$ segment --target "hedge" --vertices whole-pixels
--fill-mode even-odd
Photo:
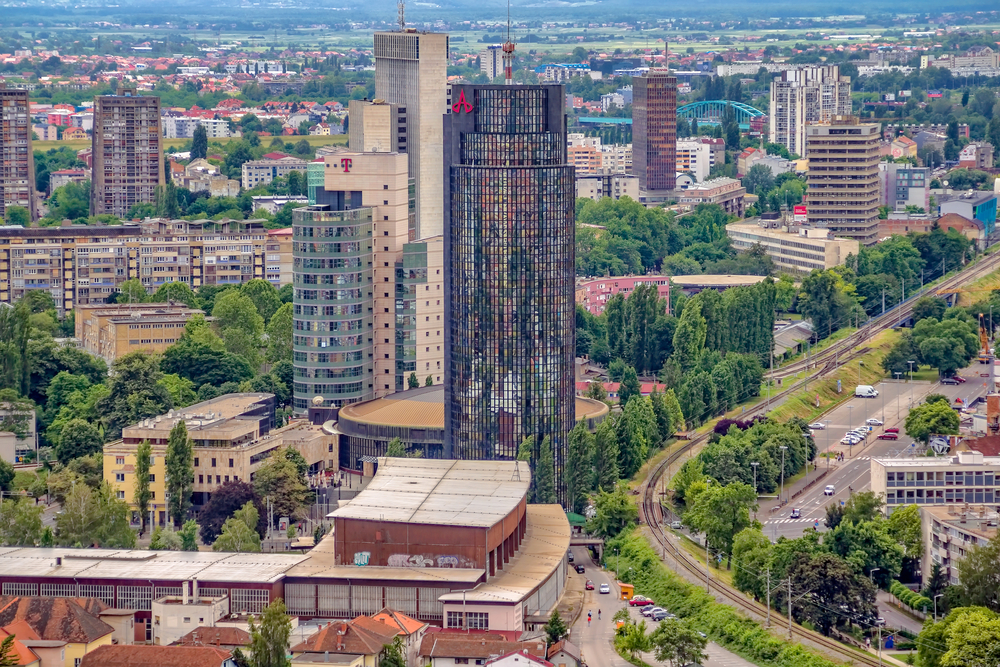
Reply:
[[[782,667],[838,667],[835,663],[802,645],[777,638],[759,623],[748,618],[730,606],[716,602],[705,590],[688,582],[669,570],[647,540],[636,529],[608,541],[604,551],[607,563],[614,564],[616,560],[608,560],[607,556],[617,548],[620,572],[627,572],[631,568],[636,593],[649,597],[679,617],[688,619],[721,645],[757,663]]]
[[[889,592],[904,604],[915,610],[925,612],[932,608],[933,604],[932,600],[912,590],[898,581],[893,580],[889,588]]]

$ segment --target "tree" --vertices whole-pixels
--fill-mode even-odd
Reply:
[[[643,621],[638,624],[632,622],[628,622],[617,631],[615,639],[615,645],[620,650],[627,653],[631,656],[633,664],[637,663],[639,654],[650,650],[651,646],[650,636],[646,632],[646,622]]]
[[[190,156],[192,160],[201,158],[202,159],[207,158],[208,142],[207,131],[203,125],[199,123],[195,127],[193,135]]]
[[[149,300],[153,302],[165,303],[171,301],[184,304],[193,307],[196,305],[196,297],[194,292],[187,283],[179,282],[168,282],[159,287]]]
[[[387,457],[406,457],[406,450],[400,438],[395,437],[388,443],[385,455]]]
[[[625,478],[630,478],[637,472],[648,457],[650,450],[659,444],[659,433],[655,415],[649,400],[639,395],[633,395],[624,406],[624,410],[615,424],[619,450],[621,475]]]
[[[136,458],[133,502],[139,515],[140,523],[140,533],[145,531],[149,506],[152,497],[149,478],[152,453],[151,443],[145,440],[138,445],[135,456]]]
[[[241,480],[232,480],[223,484],[214,491],[198,516],[198,522],[200,526],[200,535],[203,542],[207,544],[213,543],[221,533],[225,521],[233,516],[235,512],[250,502],[258,510],[258,522],[253,528],[261,538],[265,536],[267,528],[263,503],[250,484]]]
[[[874,579],[879,582],[885,582],[898,577],[901,570],[904,549],[888,533],[882,520],[854,522],[845,517],[838,526],[824,535],[824,543],[831,552],[843,558],[854,572],[862,576],[870,576],[873,571],[878,568]]]
[[[14,667],[21,664],[17,649],[14,644],[15,638],[15,634],[9,633],[0,643],[0,667]]]
[[[588,494],[594,487],[593,453],[595,439],[586,426],[585,420],[580,420],[569,433],[567,460],[563,472],[566,478],[568,504],[569,510],[581,514],[585,508]]]
[[[913,318],[915,322],[928,318],[933,318],[939,321],[943,317],[947,308],[947,302],[942,298],[934,296],[924,296],[915,301],[913,307]]]
[[[269,322],[271,318],[282,304],[276,288],[269,281],[259,278],[255,278],[242,285],[240,292],[251,300],[265,323]]]
[[[727,485],[709,484],[693,496],[688,497],[688,510],[684,515],[683,522],[698,532],[704,532],[710,545],[729,559],[728,567],[731,563],[733,541],[737,533],[751,525],[750,511],[757,509],[757,493],[750,485],[736,482]]]
[[[408,378],[407,383],[409,389],[415,389],[420,387],[419,381],[415,372],[412,372]]]
[[[558,642],[568,634],[568,628],[556,608],[552,612],[548,621],[543,628],[547,636],[549,645],[550,646]]]
[[[707,332],[707,323],[701,312],[701,303],[693,301],[687,304],[682,313],[673,337],[673,358],[682,372],[689,372],[694,368],[705,344]]]
[[[594,499],[595,515],[588,521],[587,532],[601,537],[612,538],[636,523],[638,519],[638,509],[632,497],[627,491],[625,484],[619,482],[610,493],[600,489]]]
[[[135,548],[136,535],[129,525],[129,507],[125,502],[116,498],[113,489],[105,482],[96,491],[85,484],[78,483],[73,486],[63,502],[62,513],[56,516],[57,535],[58,542],[63,546],[84,545],[95,545],[105,548]]]
[[[256,507],[252,501],[248,501],[228,519],[224,522],[221,533],[212,546],[214,551],[233,552],[261,552],[261,537],[257,532],[256,528],[260,520],[260,516]]]
[[[774,176],[770,167],[763,164],[754,164],[748,171],[746,175],[742,178],[741,182],[746,189],[748,194],[765,194],[774,188]]]
[[[810,319],[816,336],[821,339],[827,337],[844,324],[850,308],[850,303],[840,286],[841,278],[832,270],[821,271],[814,270],[803,280],[798,300],[798,308],[803,317]]]
[[[839,556],[828,553],[813,554],[801,554],[793,561],[788,573],[793,591],[808,592],[795,606],[795,615],[810,622],[825,635],[829,635],[833,628],[844,624],[848,618],[867,626],[877,615],[875,602],[876,588],[866,577],[857,575]],[[849,616],[845,618],[842,611],[846,606]]]
[[[933,563],[930,575],[925,583],[925,587],[920,594],[929,599],[934,600],[938,595],[942,595],[941,602],[937,602],[939,611],[947,613],[948,609],[946,605],[944,593],[948,586],[947,576],[942,568],[940,563]]]
[[[182,340],[165,351],[162,362],[163,372],[177,375],[190,380],[194,386],[200,387],[205,384],[219,386],[227,382],[240,382],[250,379],[254,376],[254,369],[242,358],[221,350],[215,350],[208,344]]]
[[[607,392],[604,388],[603,383],[596,381],[591,381],[588,385],[584,395],[587,398],[604,402],[606,402],[608,398]]]
[[[927,444],[932,434],[957,434],[960,420],[958,415],[947,403],[937,401],[930,403],[925,403],[910,410],[905,421],[905,427],[907,434]]]
[[[619,403],[624,406],[628,404],[630,398],[634,396],[641,396],[641,387],[635,369],[630,366],[626,366],[624,373],[619,389]]]
[[[534,474],[535,484],[535,502],[542,504],[553,504],[558,502],[556,497],[554,461],[550,438],[546,436],[542,441],[539,447],[539,455]]]
[[[751,526],[740,531],[734,539],[732,557],[739,565],[733,572],[733,584],[738,590],[752,594],[758,600],[765,599],[767,592],[767,581],[758,574],[767,570],[772,562],[773,558],[771,542],[762,532],[758,526]]]
[[[264,331],[264,318],[260,313],[254,300],[241,291],[235,290],[228,290],[216,298],[212,313],[217,325],[222,332],[232,329],[243,331],[256,341]]]
[[[886,528],[888,532],[903,548],[903,559],[902,572],[915,573],[919,561],[923,553],[920,512],[916,505],[907,505],[902,507],[897,507],[886,521]]]
[[[661,622],[651,635],[650,640],[656,656],[657,660],[668,663],[672,667],[679,667],[693,663],[700,663],[708,658],[704,651],[709,640],[685,621],[675,618],[670,618]]]
[[[152,550],[177,551],[181,550],[182,543],[179,534],[168,527],[157,526],[153,531],[151,535],[151,539],[149,548]]]
[[[982,609],[974,609],[952,623],[948,629],[947,650],[941,658],[940,663],[941,667],[991,667],[1000,663],[1000,620],[995,613]]]
[[[184,523],[181,529],[177,534],[181,541],[181,551],[198,551],[197,538],[199,526],[195,520],[191,519]]]
[[[251,616],[249,621],[250,643],[248,651],[250,658],[251,667],[290,667],[290,662],[286,656],[289,646],[289,641],[291,630],[291,617],[287,615],[287,609],[282,599],[278,598],[266,607],[258,620]]]
[[[6,546],[35,546],[40,540],[43,528],[42,523],[43,506],[34,503],[26,499],[11,499],[0,502],[0,536]]]
[[[997,591],[1000,591],[1000,539],[994,538],[984,545],[977,545],[967,549],[965,558],[958,563],[961,598],[965,605],[986,607],[994,612],[1000,612],[1000,600],[997,596]]]
[[[82,419],[73,419],[62,427],[58,443],[55,448],[55,456],[61,463],[65,464],[76,458],[100,451],[103,443],[99,432],[96,426]]]
[[[595,434],[593,463],[595,478],[595,489],[609,491],[615,488],[619,481],[620,476],[618,439],[614,427],[614,420],[610,415],[599,424]]]
[[[166,477],[166,488],[169,495],[168,511],[175,527],[179,527],[186,519],[191,506],[191,499],[193,492],[194,477],[193,456],[193,446],[188,434],[184,420],[179,419],[169,434],[165,459]]]
[[[283,451],[278,450],[257,471],[253,482],[255,491],[260,498],[270,497],[275,516],[300,517],[303,509],[311,500],[312,495],[299,472],[297,465],[290,460]]]
[[[293,307],[291,303],[283,303],[272,316],[266,327],[268,349],[267,356],[267,362],[276,363],[283,360],[292,362],[292,354]]]
[[[379,667],[406,667],[405,650],[401,636],[397,635],[389,645],[387,645],[379,662]]]
[[[15,226],[27,227],[31,221],[29,209],[19,206],[8,206],[6,209],[6,225]]]
[[[123,304],[128,304],[145,303],[150,299],[145,287],[138,278],[132,278],[121,283],[118,287],[118,291],[112,295],[116,303]]]
[[[105,435],[106,440],[116,440],[125,426],[137,423],[141,420],[166,413],[174,405],[166,388],[159,384],[162,374],[159,369],[159,361],[157,357],[138,352],[133,352],[119,358],[113,363],[107,384],[108,394],[97,402],[97,408],[106,426]]]

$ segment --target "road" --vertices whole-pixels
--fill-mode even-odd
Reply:
[[[583,547],[572,548],[574,555],[574,564],[584,564],[587,573],[580,575],[573,573],[570,576],[582,576],[594,583],[595,590],[585,592],[583,611],[572,630],[571,639],[582,651],[583,661],[594,667],[632,667],[629,663],[618,655],[613,648],[614,626],[612,618],[616,612],[627,605],[620,598],[613,571],[604,571],[591,560],[588,550]],[[752,663],[710,641],[706,650],[707,658],[702,664],[706,667],[754,667]],[[613,592],[603,595],[598,592],[602,583],[607,583]],[[633,618],[644,620],[637,608],[630,608]],[[655,658],[647,654],[643,659],[649,664],[656,664]],[[647,627],[650,631],[655,624],[647,619]],[[587,619],[588,611],[593,616],[589,624]],[[598,620],[598,610],[602,616]]]

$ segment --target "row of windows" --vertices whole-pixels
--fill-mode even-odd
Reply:
[[[489,630],[489,614],[486,612],[473,612],[449,611],[447,614],[447,628],[461,628],[479,630]],[[463,662],[456,658],[456,664],[469,664],[468,659],[461,659],[465,661]],[[475,664],[485,664],[485,660],[475,660]]]
[[[318,306],[294,304],[293,311],[295,315],[312,316],[322,315],[327,316],[349,315],[362,314],[364,311],[364,305],[360,303],[347,303],[349,304]]]
[[[294,228],[294,238],[324,238],[359,237],[370,235],[371,231],[370,225],[347,226],[336,226],[332,225],[313,227],[300,226],[296,225]]]
[[[363,381],[354,382],[339,384],[320,384],[294,383],[294,391],[296,395],[307,396],[317,395],[334,396],[360,393],[363,389]]]
[[[996,483],[1000,486],[1000,476],[995,476],[995,471],[949,471],[925,472],[921,471],[909,472],[886,472],[887,487],[898,486],[992,486]]]
[[[313,289],[295,289],[294,299],[298,301],[303,300],[339,301],[358,300],[362,299],[364,295],[364,289],[315,290]]]
[[[332,243],[310,242],[293,242],[293,253],[312,254],[326,255],[333,254],[350,254],[371,253],[371,248],[370,242],[348,242]]]
[[[296,284],[317,285],[340,285],[365,284],[371,281],[371,275],[365,272],[358,272],[323,274],[315,274],[294,272],[294,280]]]
[[[293,266],[297,269],[326,269],[349,268],[360,268],[362,265],[362,258],[357,257],[317,258],[299,258],[297,257],[293,259]]]
[[[364,350],[357,351],[337,352],[327,352],[319,353],[315,352],[293,351],[293,358],[294,362],[315,363],[349,363],[358,362],[364,360],[365,354]]]
[[[331,347],[354,347],[363,345],[365,342],[365,334],[359,334],[357,335],[337,336],[323,337],[301,336],[293,336],[293,346],[306,347],[322,348]]]
[[[890,491],[886,493],[886,504],[930,504],[947,503],[992,504],[1000,502],[1000,492],[990,488],[985,489],[981,488],[971,489],[965,489],[927,490],[923,489]]]
[[[299,331],[333,332],[342,331],[353,331],[365,329],[365,320],[359,320],[328,321],[322,320],[300,320],[296,319],[294,322],[294,330]]]

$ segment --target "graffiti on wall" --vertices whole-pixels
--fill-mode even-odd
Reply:
[[[362,552],[356,552],[354,555],[354,566],[367,566],[369,563],[371,555],[370,552],[364,551]]]
[[[408,567],[412,568],[419,567],[458,568],[474,568],[476,563],[466,558],[453,555],[446,555],[434,557],[425,557],[421,555],[398,554],[394,554],[388,557],[387,565],[390,567]]]

